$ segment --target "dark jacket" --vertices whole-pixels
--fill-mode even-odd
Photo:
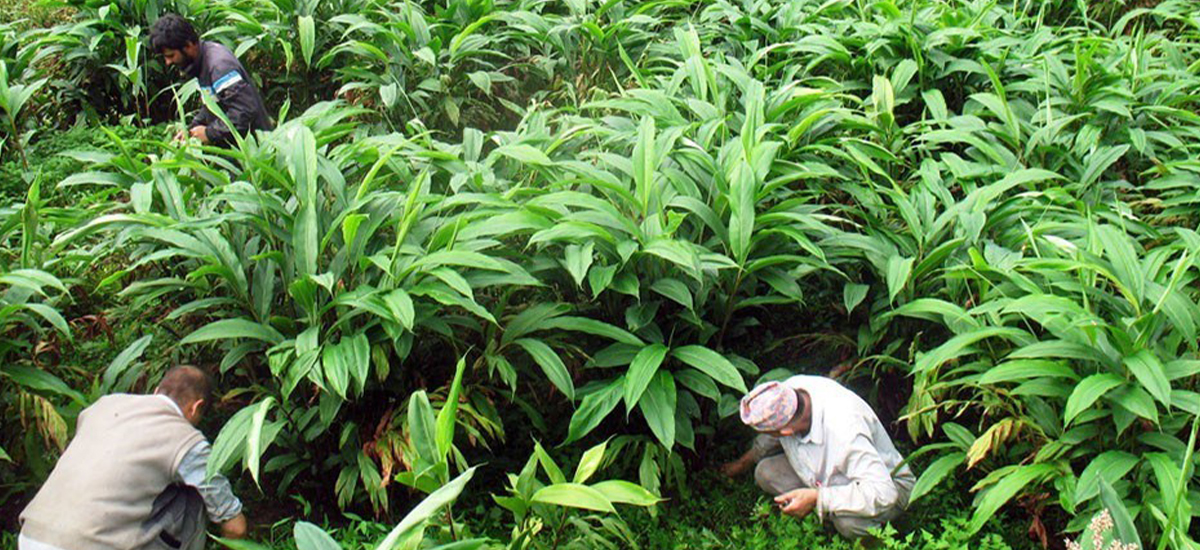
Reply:
[[[192,75],[196,77],[203,93],[211,93],[234,127],[242,134],[252,130],[270,130],[272,126],[261,97],[249,74],[230,50],[222,44],[201,40],[199,57],[191,65]],[[189,127],[206,126],[206,133],[210,143],[219,146],[228,146],[234,143],[234,138],[225,124],[206,107],[202,107],[191,123]]]

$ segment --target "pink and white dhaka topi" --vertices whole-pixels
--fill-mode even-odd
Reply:
[[[798,406],[798,397],[795,390],[775,381],[762,384],[756,387],[740,401],[740,415],[742,422],[760,432],[767,432],[776,431],[786,426],[796,413]]]

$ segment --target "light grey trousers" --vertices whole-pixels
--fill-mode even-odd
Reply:
[[[796,489],[807,487],[798,476],[784,454],[776,454],[760,459],[755,468],[755,483],[767,493],[774,496]],[[839,534],[848,538],[857,538],[869,536],[869,529],[882,527],[885,523],[897,517],[902,511],[898,508],[894,508],[877,516],[872,517],[829,514],[828,518]]]
[[[171,485],[156,499],[152,509],[151,517],[145,528],[159,532],[160,536],[151,543],[146,550],[203,550],[206,542],[206,528],[207,518],[204,503],[200,495],[194,488],[183,485]]]
[[[182,485],[171,485],[158,496],[153,504],[150,518],[141,526],[144,532],[153,533],[155,538],[136,550],[203,550],[206,542],[206,528],[207,516],[202,498],[194,488]],[[57,547],[33,540],[21,535],[18,539],[17,550],[62,550]]]

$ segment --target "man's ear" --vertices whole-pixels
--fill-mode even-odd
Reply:
[[[199,418],[202,414],[208,402],[204,399],[197,399],[190,404],[188,414],[187,416],[192,417]]]

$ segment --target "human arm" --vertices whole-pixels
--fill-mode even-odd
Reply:
[[[225,523],[236,520],[239,516],[244,531],[245,518],[242,513],[242,503],[233,493],[229,481],[223,475],[215,474],[210,479],[207,475],[207,466],[211,451],[211,445],[206,441],[200,441],[185,454],[177,470],[179,481],[196,489],[203,501],[210,521],[222,525],[222,531],[225,531]],[[236,523],[230,527],[237,527]]]
[[[235,130],[243,134],[252,128],[261,104],[253,87],[235,64],[218,64],[213,71],[214,78],[212,88],[213,95],[225,117]],[[193,125],[193,135],[203,142],[221,146],[228,145],[234,141],[234,135],[225,121],[213,114],[206,107],[200,114],[209,113],[209,117],[202,126]],[[195,135],[196,128],[204,128],[201,135]]]
[[[755,439],[751,448],[745,453],[735,460],[724,464],[719,468],[721,473],[729,477],[735,477],[740,475],[751,468],[756,463],[764,457],[779,449],[781,445],[778,438],[763,434],[759,434]]]

